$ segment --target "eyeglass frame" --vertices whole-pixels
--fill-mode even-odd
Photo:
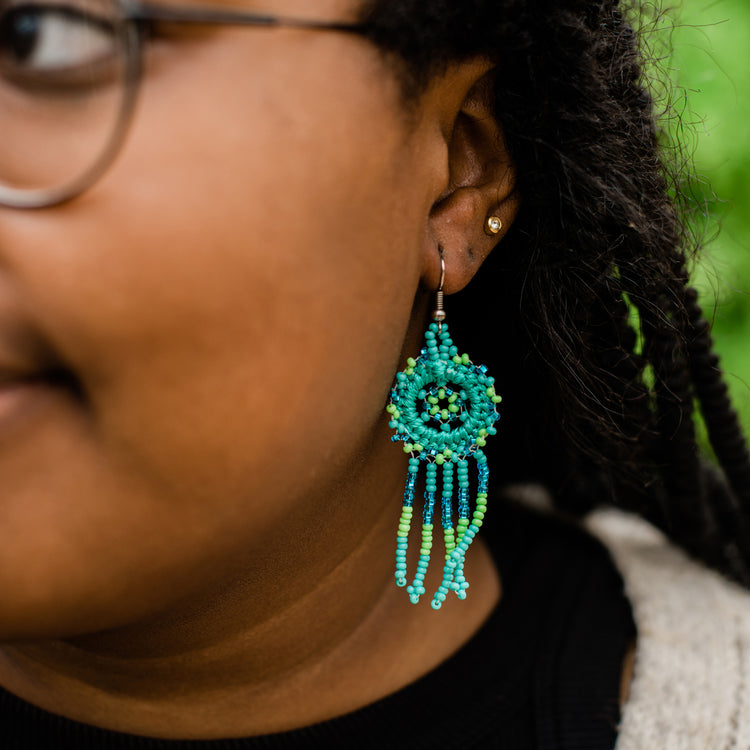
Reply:
[[[124,47],[126,54],[126,68],[124,72],[125,91],[116,124],[106,148],[91,167],[69,183],[58,187],[31,189],[6,187],[0,184],[0,206],[21,209],[36,209],[56,206],[78,197],[96,183],[109,168],[122,147],[132,119],[142,77],[143,25],[154,22],[216,26],[249,26],[268,29],[283,28],[317,31],[332,31],[366,36],[371,28],[366,22],[331,21],[207,7],[175,6],[131,0],[115,0],[125,27]]]

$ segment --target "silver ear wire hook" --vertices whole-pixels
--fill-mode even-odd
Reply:
[[[433,313],[433,320],[437,322],[438,326],[438,331],[442,332],[442,322],[445,320],[446,316],[443,305],[443,301],[444,295],[443,288],[445,276],[445,262],[442,248],[438,245],[438,251],[440,256],[441,268],[441,274],[438,288],[436,291],[436,307]]]

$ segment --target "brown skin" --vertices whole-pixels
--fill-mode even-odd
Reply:
[[[469,598],[434,613],[427,600],[415,608],[393,582],[394,531],[405,472],[405,455],[391,442],[383,409],[394,373],[419,346],[430,296],[439,278],[438,244],[445,250],[447,293],[464,288],[498,240],[482,232],[488,214],[500,215],[506,232],[517,210],[512,169],[482,93],[491,71],[482,59],[454,66],[433,83],[407,116],[394,75],[370,43],[347,34],[225,29],[156,41],[147,57],[139,108],[123,152],[105,177],[86,194],[63,206],[29,213],[0,208],[0,321],[10,319],[31,367],[56,358],[83,384],[82,400],[61,389],[31,388],[14,416],[0,425],[0,590],[4,594],[0,620],[0,684],[45,708],[115,730],[165,737],[208,738],[275,732],[331,717],[381,698],[425,673],[467,642],[500,598],[499,578],[480,540],[468,558]],[[341,0],[269,2],[263,9],[320,18],[349,18],[353,8]]]

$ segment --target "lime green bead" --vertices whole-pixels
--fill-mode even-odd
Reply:
[[[465,352],[461,357],[461,362],[464,364],[469,364],[471,360],[470,359],[469,355]]]
[[[449,403],[453,404],[458,398],[458,394],[457,393],[453,393],[448,399]]]
[[[409,443],[405,443],[403,447],[403,451],[406,453],[411,453],[413,449],[413,445]]]
[[[435,458],[435,463],[439,465],[443,464],[445,460],[444,456],[440,454],[438,454]]]
[[[453,362],[456,364],[461,364],[462,362],[462,358],[459,356],[457,355],[453,357]]]
[[[444,539],[444,543],[446,555],[445,554],[446,560],[450,557],[451,552],[455,549],[456,545],[454,537],[454,533],[452,529],[445,530]]]
[[[438,398],[441,399],[445,399],[446,397],[446,393],[444,388],[439,388],[438,393]]]
[[[417,365],[416,359],[412,357],[408,357],[406,361],[408,366],[408,367],[413,368]]]
[[[447,409],[443,409],[441,412],[441,416],[443,420],[448,420],[449,416],[449,412]]]

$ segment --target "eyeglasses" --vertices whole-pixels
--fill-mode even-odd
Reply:
[[[141,72],[142,47],[154,23],[254,26],[268,28],[291,28],[365,34],[369,28],[363,24],[283,17],[214,8],[182,7],[142,3],[137,0],[0,0],[0,131],[3,145],[0,149],[0,205],[18,208],[38,208],[54,205],[73,198],[91,186],[111,164],[123,141],[134,108]]]

